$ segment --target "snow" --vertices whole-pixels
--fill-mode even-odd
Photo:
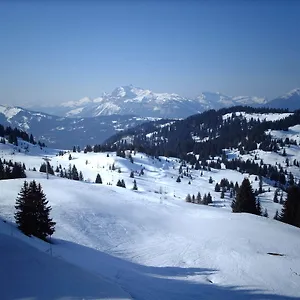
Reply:
[[[51,257],[49,245],[48,244],[24,237],[15,228],[4,223],[0,219],[0,261],[1,265],[0,274],[1,283],[2,287],[1,292],[1,299],[11,300],[16,299],[96,299],[130,299],[130,297],[117,285],[81,268],[56,257]],[[41,251],[32,245],[35,241],[39,245],[49,249],[46,251]]]
[[[66,115],[68,117],[70,117],[74,115],[80,114],[84,108],[85,107],[78,107],[80,108],[73,109],[69,111]]]
[[[164,299],[180,300],[185,299],[299,299],[300,273],[300,229],[269,219],[252,215],[231,213],[229,195],[220,200],[220,193],[214,192],[215,183],[223,178],[240,182],[249,175],[230,170],[203,171],[203,177],[198,169],[190,171],[193,179],[183,178],[181,183],[176,183],[179,165],[178,159],[161,157],[159,161],[140,153],[133,154],[134,164],[125,158],[118,157],[113,153],[71,153],[73,158],[70,162],[67,155],[56,156],[57,150],[47,149],[43,151],[31,144],[28,153],[13,151],[12,146],[0,144],[0,155],[5,158],[24,162],[28,168],[39,168],[44,155],[50,156],[54,168],[59,164],[67,168],[69,164],[75,164],[78,170],[82,171],[87,182],[78,182],[53,176],[48,180],[39,172],[27,171],[28,180],[35,179],[40,182],[52,207],[52,217],[57,223],[52,246],[53,257],[47,252],[49,245],[32,238],[25,237],[12,226],[1,224],[0,233],[6,235],[0,247],[0,256],[3,260],[0,279],[3,284],[1,298],[9,299],[32,296],[32,286],[22,285],[20,290],[14,289],[16,277],[27,272],[34,283],[38,275],[45,275],[54,284],[49,294],[39,291],[41,299],[59,298],[96,299],[137,299],[141,300]],[[1,180],[0,211],[2,217],[13,222],[14,202],[23,183],[23,179]],[[184,199],[187,194],[196,194],[199,190],[202,194],[210,192],[214,200],[213,206],[207,206],[185,203]],[[275,209],[279,205],[272,202],[273,192],[265,194],[261,206]],[[139,191],[132,191],[133,179],[128,176],[133,170]],[[15,259],[20,256],[23,261],[21,271],[17,272]],[[93,184],[97,173],[101,174],[103,185]],[[116,182],[124,178],[127,189],[116,187]],[[251,174],[250,179],[255,189],[259,184]],[[121,172],[109,170],[113,163]],[[279,253],[285,256],[271,256],[269,252]],[[207,183],[210,176],[215,180],[213,184]],[[70,282],[75,282],[74,289],[70,290]],[[145,175],[137,176],[143,167]],[[13,255],[14,251],[19,251],[19,255]],[[12,227],[14,237],[10,238]],[[104,293],[102,298],[98,290]]]
[[[272,121],[272,122],[286,118],[293,114],[294,113],[250,113],[240,112],[236,112],[235,115],[237,116],[241,116],[249,121],[249,120],[254,119],[252,120],[268,121]],[[224,115],[223,116],[223,120],[225,120],[229,118],[231,118],[233,113],[229,113]]]
[[[0,106],[0,113],[3,113],[7,119],[8,121],[21,111],[23,109],[16,107],[8,107],[1,105]]]
[[[270,133],[272,137],[276,138],[277,139],[281,139],[285,140],[287,138],[297,141],[298,145],[300,142],[300,125],[296,125],[291,127],[290,128],[289,126],[288,131],[270,130],[266,132],[269,133]]]

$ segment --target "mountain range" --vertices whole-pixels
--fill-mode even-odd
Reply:
[[[34,107],[30,110],[19,107],[12,107],[0,105],[0,124],[19,128],[30,132],[39,140],[52,147],[69,148],[75,145],[99,144],[118,132],[128,129],[149,121],[160,120],[160,125],[171,121],[167,119],[183,119],[187,117],[207,110],[244,105],[258,107],[284,108],[292,111],[300,108],[300,89],[295,89],[282,96],[270,101],[265,98],[240,96],[234,97],[218,93],[206,92],[193,99],[185,98],[176,94],[160,93],[155,93],[149,90],[138,88],[131,85],[116,88],[111,94],[103,94],[100,98],[92,99],[86,97],[78,101],[70,101],[57,106],[49,107]]]
[[[224,107],[239,105],[247,105],[254,106],[267,104],[266,98],[253,97],[249,96],[228,96],[221,93],[204,92],[195,98],[187,98],[174,93],[158,93],[145,89],[130,85],[116,88],[113,92],[109,94],[105,93],[100,97],[93,99],[86,97],[76,101],[71,101],[63,103],[57,106],[47,107],[32,107],[33,110],[46,111],[52,114],[67,117],[93,117],[103,115],[122,114],[120,115],[133,114],[138,116],[147,117],[172,118],[184,118],[194,114],[202,112],[209,109],[218,109]]]
[[[135,115],[143,117],[168,118],[182,118],[211,109],[218,109],[227,107],[243,105],[257,107],[283,108],[293,110],[300,108],[300,89],[295,89],[280,97],[269,101],[266,97],[244,96],[230,96],[217,92],[204,92],[194,98],[184,97],[174,93],[157,93],[150,90],[129,85],[118,87],[110,93],[105,93],[101,96],[93,99],[86,97],[76,101],[65,102],[59,105],[53,106],[32,106],[31,110],[42,111],[55,115],[66,117],[92,117],[117,114],[122,115]]]
[[[9,107],[0,105],[0,125],[15,127],[32,133],[37,139],[54,148],[70,148],[74,145],[84,146],[90,144],[100,143],[111,136],[118,132],[138,125],[148,121],[155,120],[152,118],[143,118],[130,115],[118,115],[100,116],[92,118],[74,118],[60,117],[40,112],[36,112],[18,107]]]

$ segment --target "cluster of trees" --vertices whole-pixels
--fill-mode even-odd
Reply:
[[[281,221],[288,224],[295,226],[300,227],[300,187],[298,186],[292,186],[288,188],[287,194],[287,198],[283,205],[283,208],[281,214],[278,218]]]
[[[28,135],[29,134],[24,131],[20,130],[16,128],[12,128],[9,126],[6,127],[0,124],[0,137],[2,137],[0,141],[5,144],[5,140],[4,138],[5,136],[8,140],[8,142],[17,146],[18,146],[18,138],[19,138],[27,142],[32,144],[36,144],[37,143],[34,138],[32,134]],[[45,147],[45,144],[38,141],[39,146],[44,147]]]
[[[200,192],[199,191],[195,197],[194,193],[192,196],[189,194],[186,196],[185,201],[189,203],[200,204],[207,205],[213,202],[212,199],[212,197],[210,193],[206,194],[204,194],[203,199]]]
[[[126,188],[125,182],[122,178],[120,181],[120,178],[117,182],[116,186],[124,188]]]
[[[236,198],[232,202],[232,212],[242,212],[266,216],[264,217],[268,217],[268,213],[266,209],[263,214],[262,211],[259,199],[256,198],[250,183],[246,177],[243,181],[237,193]],[[277,211],[274,218],[285,223],[295,226],[300,227],[300,187],[295,185],[288,187],[287,193],[287,197],[285,201],[281,200],[283,204],[281,215]],[[277,189],[274,195],[274,202],[278,203],[278,199],[277,199],[279,191]]]
[[[239,148],[244,151],[248,151],[256,149],[259,142],[262,150],[271,150],[274,143],[269,135],[265,133],[268,129],[283,130],[294,125],[299,124],[300,118],[300,111],[296,112],[292,116],[277,122],[269,122],[252,119],[248,120],[237,112],[242,111],[248,113],[264,113],[283,112],[283,110],[277,110],[262,108],[240,107],[232,107],[216,111],[211,110],[190,117],[184,120],[176,121],[167,126],[161,127],[149,124],[133,128],[117,135],[106,141],[101,148],[106,151],[128,148],[122,137],[133,135],[131,148],[148,154],[153,156],[158,155],[171,156],[186,159],[189,153],[193,153],[199,155],[200,159],[207,159],[211,156],[221,155],[224,148]],[[223,114],[233,113],[230,117],[224,120]],[[197,136],[198,140],[194,140],[193,136]],[[156,132],[150,136],[146,134]]]
[[[236,197],[235,196],[239,188],[239,186],[237,182],[235,184],[231,181],[229,182],[227,178],[222,178],[219,184],[218,181],[215,186],[215,192],[221,192],[221,194],[220,198],[223,199],[225,196],[225,192],[230,192],[230,198]]]
[[[75,165],[72,166],[70,163],[67,171],[66,169],[60,166],[60,170],[59,171],[60,177],[70,179],[72,180],[83,181],[84,179],[82,171],[78,171]]]
[[[256,199],[256,198],[249,180],[248,178],[245,178],[237,192],[237,194],[235,198],[232,202],[232,212],[236,213],[238,212],[242,212],[259,215],[262,215],[261,207],[259,199]]]
[[[25,234],[29,236],[33,235],[41,239],[46,240],[48,236],[53,234],[55,230],[55,223],[50,217],[51,208],[48,204],[48,202],[40,184],[33,180],[29,183],[25,181],[17,197],[15,206],[16,210],[15,215],[15,219],[19,229]]]
[[[0,158],[0,180],[6,179],[25,178],[26,178],[26,171],[25,173],[26,167],[24,163],[23,164],[16,162],[13,163],[10,159],[8,162],[4,159],[3,158],[3,162]]]

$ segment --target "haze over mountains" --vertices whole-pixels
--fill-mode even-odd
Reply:
[[[33,110],[44,111],[56,115],[68,117],[93,117],[103,115],[122,114],[120,115],[133,114],[138,116],[147,117],[172,118],[184,118],[194,114],[202,112],[209,109],[219,109],[225,107],[240,105],[255,106],[266,106],[274,108],[287,108],[292,111],[300,107],[300,89],[293,90],[282,96],[270,101],[263,97],[247,96],[230,96],[217,92],[204,92],[194,98],[187,98],[174,93],[158,93],[145,89],[130,85],[116,88],[113,92],[109,94],[105,93],[100,97],[93,99],[86,97],[76,101],[65,102],[57,106],[37,107],[32,107]]]

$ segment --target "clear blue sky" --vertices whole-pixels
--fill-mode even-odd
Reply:
[[[169,1],[165,0],[139,1],[78,1],[11,1],[0,1],[0,75],[0,103],[24,105],[28,102],[55,103],[79,99],[85,96],[96,97],[104,92],[110,92],[117,86],[131,84],[158,92],[173,92],[192,97],[204,91],[218,91],[231,95],[252,95],[274,97],[300,86],[300,1],[295,0],[273,1],[246,0],[232,1]]]

